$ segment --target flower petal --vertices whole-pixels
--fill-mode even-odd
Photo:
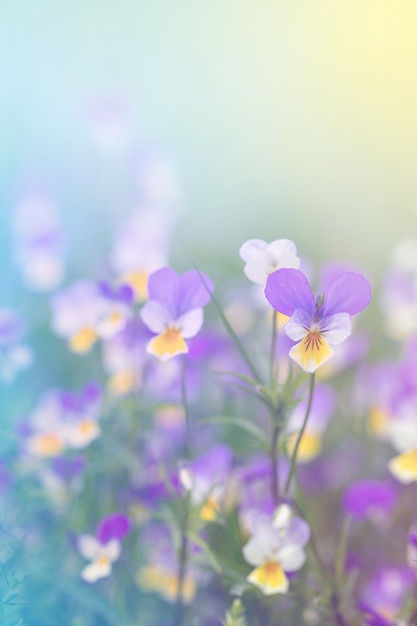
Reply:
[[[146,350],[148,353],[158,357],[163,362],[179,354],[188,352],[188,347],[179,330],[172,328],[168,328],[167,330],[151,339],[147,345]]]
[[[305,562],[306,558],[304,551],[300,546],[292,544],[294,545],[289,545],[279,550],[278,557],[283,569],[287,572],[291,572],[299,570]]]
[[[199,332],[202,326],[203,322],[203,309],[200,308],[198,309],[191,310],[185,313],[176,320],[175,325],[181,332],[182,338],[187,339],[193,337]]]
[[[408,484],[414,481],[417,481],[417,449],[414,449],[392,458],[388,465],[389,470],[397,480],[404,484]]]
[[[323,316],[327,316],[339,312],[345,312],[353,315],[361,311],[369,304],[371,297],[371,289],[369,283],[362,275],[357,273],[348,272],[343,274],[333,281],[326,293],[322,309]]]
[[[159,334],[163,332],[174,320],[167,308],[157,301],[152,301],[148,300],[140,310],[140,317],[145,324],[151,331]]]
[[[111,563],[105,558],[99,558],[98,560],[88,565],[83,569],[81,573],[81,577],[87,582],[91,583],[95,582],[101,578],[109,576],[111,572]]]
[[[180,277],[181,287],[180,305],[179,313],[184,313],[194,309],[199,309],[204,307],[210,300],[211,294],[214,290],[213,282],[211,280],[205,273],[194,270],[189,270]]]
[[[165,267],[154,272],[149,276],[148,283],[148,291],[149,299],[158,302],[166,308],[170,315],[174,318],[178,317],[179,312],[181,293],[181,281],[179,276],[176,271],[169,267]]]
[[[116,539],[112,539],[102,548],[103,554],[108,558],[110,562],[114,562],[119,558],[121,551],[121,546],[120,542]]]
[[[326,342],[322,335],[318,334],[313,339],[309,332],[304,339],[297,344],[290,350],[289,355],[303,370],[309,373],[313,373],[317,368],[330,359],[334,352],[333,348]]]
[[[97,536],[102,544],[106,544],[113,539],[121,540],[130,530],[131,526],[130,520],[127,516],[120,513],[114,513],[104,518],[100,523],[97,532]]]
[[[102,546],[100,542],[92,535],[85,534],[81,535],[77,538],[77,543],[78,549],[81,555],[88,560],[92,560],[97,558],[100,553]]]
[[[244,272],[248,279],[256,284],[260,284],[264,285],[267,277],[271,272],[271,266],[268,261],[265,255],[261,253],[255,255],[249,259],[244,268]]]
[[[321,320],[319,324],[321,331],[326,340],[329,345],[334,346],[338,345],[344,341],[351,334],[352,326],[350,315],[347,313],[336,313]]]
[[[296,269],[288,268],[284,268],[276,271],[269,275],[265,289],[265,296],[275,310],[291,317],[296,309],[302,309],[308,313],[313,314],[315,310],[315,299],[307,278],[302,272]]]
[[[247,578],[247,580],[259,588],[260,588],[264,595],[272,595],[276,593],[287,593],[289,586],[289,582],[280,563],[273,561],[269,561],[254,569]]]
[[[266,241],[259,239],[252,239],[245,242],[241,247],[239,251],[240,258],[246,263],[252,258],[254,254],[265,251],[268,245]]]
[[[250,564],[255,566],[259,566],[263,564],[267,559],[271,551],[270,546],[260,540],[260,536],[253,536],[242,549],[243,555],[246,561]]]
[[[308,331],[314,324],[314,320],[312,316],[303,309],[298,309],[294,311],[292,316],[284,326],[285,332],[290,339],[294,341],[301,341],[307,335]]]

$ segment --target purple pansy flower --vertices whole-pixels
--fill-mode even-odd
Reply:
[[[214,289],[211,281],[205,274],[200,274],[195,270],[190,270],[181,276],[173,269],[166,267],[155,272],[150,276],[148,284],[149,299],[141,310],[140,314],[143,321],[150,330],[157,334],[147,345],[147,352],[156,356],[163,361],[182,353],[188,353],[188,347],[185,340],[195,336],[201,328],[203,321],[203,308],[210,299],[210,293]]]
[[[359,312],[367,306],[371,297],[370,285],[361,274],[347,272],[340,275],[332,282],[324,295],[315,298],[307,278],[301,271],[294,269],[280,269],[270,275],[267,281],[265,291],[266,298],[277,311],[291,317],[285,327],[286,334],[297,343],[290,351],[289,356],[307,372],[312,373],[332,356],[334,352],[333,347],[343,342],[351,333],[351,316]]]
[[[119,512],[106,517],[101,521],[97,530],[97,536],[89,535],[85,534],[78,537],[78,548],[82,556],[91,561],[82,571],[81,576],[84,580],[90,583],[95,582],[101,578],[109,576],[112,569],[112,563],[119,558],[121,551],[121,541],[130,530],[131,526],[129,518]]]

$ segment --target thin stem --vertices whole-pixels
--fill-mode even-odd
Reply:
[[[179,555],[178,582],[177,595],[174,611],[174,626],[182,626],[185,616],[185,606],[183,602],[183,590],[186,573],[187,561],[187,536],[186,531],[188,522],[190,498],[188,491],[184,505],[184,516],[182,521],[181,540]]]
[[[195,264],[193,264],[204,286],[211,296],[211,301],[215,307],[228,333],[232,339],[254,378],[259,384],[262,384],[262,380],[256,368],[248,354],[244,348],[239,338],[233,329],[217,300],[209,288],[203,276]]]
[[[272,333],[270,355],[270,383],[272,388],[275,378],[275,370],[276,350],[277,328],[277,312],[274,308],[273,314],[272,325]]]
[[[185,606],[183,602],[183,590],[186,573],[187,561],[187,529],[190,510],[190,493],[187,489],[185,497],[181,523],[181,538],[178,558],[179,562],[178,569],[178,581],[177,594],[174,612],[174,622],[175,626],[182,626],[185,618]],[[184,458],[188,460],[190,457],[190,445],[191,423],[189,410],[188,406],[186,384],[186,358],[184,354],[181,382],[182,402],[184,408],[185,422],[184,444],[183,449]]]
[[[280,427],[277,423],[274,426],[272,441],[271,450],[272,472],[272,493],[274,504],[274,508],[277,508],[279,501],[279,480],[278,467],[277,448],[277,444],[279,436],[280,431]]]
[[[298,434],[297,440],[291,460],[290,470],[288,476],[285,487],[284,492],[286,496],[290,486],[295,472],[298,450],[306,427],[312,404],[313,395],[314,391],[315,377],[315,373],[313,372],[310,377],[309,394],[307,406],[303,424],[301,429]]]
[[[183,360],[183,364],[181,378],[181,384],[182,402],[184,410],[185,424],[185,428],[183,450],[183,457],[188,460],[190,457],[190,446],[191,424],[190,415],[188,406],[188,402],[186,384],[186,366],[187,364],[186,355],[184,355]]]

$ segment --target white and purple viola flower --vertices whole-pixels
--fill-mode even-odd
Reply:
[[[233,456],[231,449],[225,444],[220,443],[208,449],[205,453],[194,459],[188,464],[180,469],[179,475],[183,487],[190,493],[191,501],[196,507],[199,507],[199,517],[205,522],[215,521],[221,509],[221,504],[224,497],[228,477],[231,469]]]
[[[303,566],[306,559],[304,548],[310,537],[310,530],[308,524],[301,518],[287,514],[279,516],[279,523],[277,523],[277,515],[273,521],[269,516],[260,515],[253,525],[253,535],[243,549],[243,555],[246,561],[255,568],[248,576],[247,580],[259,588],[264,595],[272,595],[278,593],[286,594],[289,589],[289,579],[287,574],[298,571]]]
[[[361,311],[370,303],[371,291],[369,284],[361,274],[348,272],[340,275],[331,283],[326,293],[315,298],[305,275],[300,270],[283,268],[274,272],[268,277],[265,289],[265,296],[274,309],[291,318],[285,326],[285,330],[290,339],[297,342],[290,350],[289,356],[307,372],[312,373],[334,355],[334,348],[350,336],[352,327],[351,316]]]
[[[36,408],[29,417],[25,435],[24,447],[29,456],[41,458],[51,458],[60,456],[67,449],[82,449],[91,444],[100,434],[100,428],[98,422],[101,410],[102,398],[100,387],[94,383],[89,383],[78,393],[66,391],[52,391],[45,394],[41,397]]]
[[[70,349],[74,352],[82,354],[87,353],[98,339],[109,340],[122,330],[130,318],[133,301],[133,291],[129,286],[123,285],[117,288],[113,288],[107,283],[97,283],[84,279],[75,282],[55,294],[51,300],[52,312],[52,328],[57,335],[67,339]]]
[[[91,562],[81,571],[81,576],[86,582],[93,583],[102,578],[109,576],[112,570],[112,565],[119,557],[121,553],[121,540],[127,535],[131,528],[131,523],[128,517],[120,513],[114,513],[104,518],[100,523],[97,530],[96,536],[85,534],[78,537],[77,543],[78,549],[81,555]]]
[[[194,337],[201,329],[203,322],[203,307],[209,302],[213,288],[211,280],[204,274],[191,270],[181,275],[171,268],[167,267],[156,271],[150,276],[148,284],[149,299],[140,311],[141,319],[145,324],[156,336],[151,339],[147,345],[147,352],[158,357],[161,361],[165,361],[179,354],[188,353],[187,339]]]

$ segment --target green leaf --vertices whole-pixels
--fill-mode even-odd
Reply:
[[[204,540],[198,535],[190,530],[187,530],[186,534],[189,540],[196,544],[196,545],[200,547],[204,554],[207,558],[215,571],[219,574],[222,572],[220,564],[216,556],[211,549],[208,543]]]

